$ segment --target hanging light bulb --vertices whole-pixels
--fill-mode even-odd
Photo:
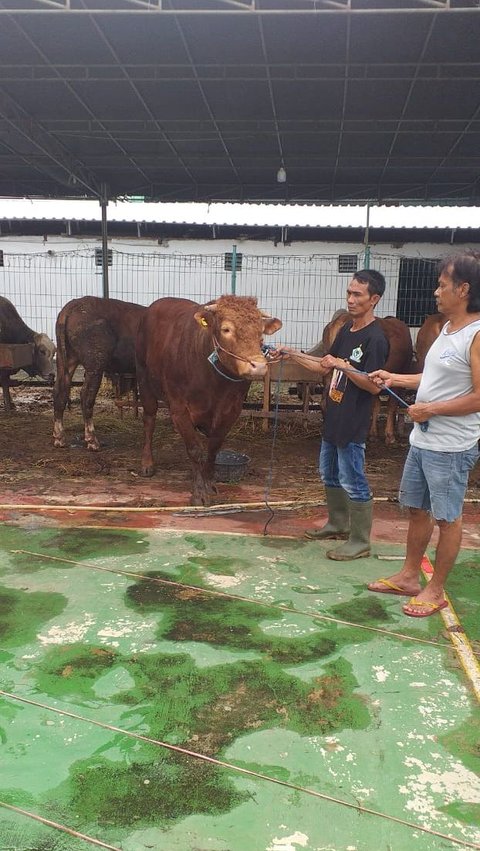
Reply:
[[[283,165],[277,171],[276,179],[278,183],[285,183],[287,179],[287,176],[286,171]]]

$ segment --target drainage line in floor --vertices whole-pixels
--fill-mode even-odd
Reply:
[[[447,607],[441,610],[440,614],[447,630],[450,640],[462,666],[466,676],[470,682],[477,699],[480,703],[480,667],[474,650],[458,618],[454,609],[449,600],[449,596],[445,592],[445,598],[449,604]],[[422,572],[427,582],[430,581],[434,573],[434,568],[429,558],[426,554],[423,558],[421,566]]]
[[[0,503],[0,510],[53,511],[65,511],[72,514],[76,512],[154,513],[176,513],[186,516],[202,516],[207,510],[208,514],[221,513],[226,509],[230,512],[236,510],[240,512],[255,510],[265,510],[265,502],[255,501],[246,503],[220,503],[207,509],[203,506],[181,505],[159,506],[133,506],[120,504],[107,506],[93,503],[89,505],[61,504],[49,503]],[[317,499],[311,500],[271,500],[268,505],[284,509],[299,509],[307,507],[325,507],[326,501]],[[373,503],[390,503],[398,507],[398,500],[390,497],[373,497]],[[464,504],[478,505],[480,501],[478,498],[464,498]]]
[[[6,809],[27,817],[48,826],[77,838],[81,839],[99,847],[113,851],[122,851],[117,846],[113,846],[95,838],[82,833],[78,832],[73,829],[30,812],[5,802],[0,801],[0,806]]]
[[[0,695],[10,699],[99,727],[179,754],[206,762],[225,769],[257,779],[267,781],[291,790],[304,793],[316,798],[354,810],[361,814],[374,816],[429,835],[434,836],[460,846],[480,851],[480,844],[457,838],[433,829],[369,808],[340,799],[330,795],[258,772],[194,751],[102,722],[69,711],[56,708],[49,705],[0,690]]]
[[[417,637],[332,617],[327,615],[303,611],[292,607],[270,603],[251,598],[211,589],[196,586],[134,572],[100,566],[74,560],[20,549],[10,551],[14,554],[21,554],[68,564],[72,564],[79,567],[102,572],[106,572],[125,577],[146,581],[193,591],[199,594],[205,594],[247,603],[270,609],[296,614],[317,620],[321,620],[376,633],[386,636],[433,646],[439,648],[450,649],[450,644]]]

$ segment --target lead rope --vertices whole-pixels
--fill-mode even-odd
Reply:
[[[275,396],[274,422],[273,434],[270,455],[270,462],[266,480],[264,499],[265,505],[270,514],[264,526],[263,532],[263,536],[267,536],[267,528],[276,513],[269,504],[269,499],[273,476],[274,456],[278,427],[279,415],[280,388],[283,366],[283,360],[280,360],[278,378],[277,377]]]

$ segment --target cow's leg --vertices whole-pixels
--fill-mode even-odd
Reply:
[[[98,451],[100,447],[95,431],[93,419],[93,410],[95,401],[103,376],[103,367],[94,371],[86,371],[84,380],[80,394],[81,407],[84,421],[84,437],[88,450],[93,451]]]
[[[141,399],[143,410],[144,440],[141,462],[141,468],[140,472],[142,476],[149,477],[153,476],[154,472],[153,450],[152,447],[158,404],[156,399],[153,396],[149,402],[142,398]]]
[[[209,506],[213,492],[213,471],[209,484],[205,477],[206,469],[208,462],[204,438],[194,426],[189,412],[186,407],[171,407],[171,414],[174,426],[183,439],[192,469],[192,491],[191,504]]]
[[[57,374],[54,386],[53,393],[54,418],[53,437],[54,447],[59,448],[65,447],[65,439],[63,421],[64,412],[67,404],[70,399],[70,392],[73,375],[78,365],[78,359],[67,359],[66,363],[60,360],[60,355],[57,353]]]
[[[6,413],[10,414],[15,408],[15,407],[11,398],[10,389],[9,372],[2,370],[0,372],[0,381],[3,393],[3,400]]]
[[[154,466],[152,446],[158,405],[156,395],[152,390],[148,381],[146,368],[142,358],[138,356],[137,365],[136,378],[140,403],[143,412],[144,440],[141,461],[140,475],[147,477],[153,476],[154,472]]]
[[[369,435],[370,439],[377,439],[378,435],[378,423],[380,412],[381,406],[380,395],[373,396],[372,412]]]
[[[398,404],[394,398],[390,396],[388,401],[386,422],[385,429],[385,442],[387,445],[391,445],[395,443],[395,423]]]

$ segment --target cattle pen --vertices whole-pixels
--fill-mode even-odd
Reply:
[[[367,437],[367,379],[341,369],[317,382],[317,354],[329,350],[347,300],[353,318],[384,289],[381,275],[368,293],[352,276],[363,268],[383,274],[387,289],[355,341],[345,325],[337,344],[353,369],[391,368],[396,391],[420,403],[438,350],[447,410],[477,408],[478,336],[471,351],[469,318],[456,339],[443,340],[437,308],[453,322],[470,310],[479,280],[449,261],[480,244],[480,0],[7,0],[0,3],[0,377],[6,403],[0,412],[0,851],[480,851],[480,463],[470,473],[461,521],[440,522],[429,541],[397,501],[412,425],[388,405],[377,423],[375,398]],[[366,503],[328,512],[330,495],[319,478],[319,442],[342,443],[342,424],[365,429]],[[472,436],[465,463],[475,460],[473,412],[444,431],[446,461]],[[441,558],[450,530],[463,540],[443,598],[437,593],[448,559]],[[428,417],[425,444],[435,449],[436,413],[416,407],[411,418]],[[323,412],[326,394],[345,416],[333,433]],[[347,540],[333,553],[322,529],[326,519]],[[413,544],[417,547],[418,578],[404,581]],[[458,511],[447,485],[438,487],[449,515]],[[422,388],[414,394],[425,353],[429,360]],[[274,347],[297,349],[280,360]],[[358,507],[366,522],[359,542]],[[363,443],[353,450],[363,466]],[[375,336],[383,352],[374,361]],[[354,405],[348,393],[358,381]]]
[[[156,431],[156,475],[147,480],[139,476],[141,424],[126,405],[116,412],[115,397],[105,386],[98,405],[99,452],[85,452],[76,387],[66,422],[66,449],[53,450],[51,392],[48,387],[12,387],[16,410],[10,417],[0,413],[0,471],[1,671],[0,707],[5,745],[0,798],[0,836],[6,848],[71,851],[102,847],[118,851],[204,851],[347,851],[480,848],[478,763],[479,709],[478,470],[471,478],[465,510],[464,546],[449,588],[450,606],[437,617],[414,623],[402,615],[399,598],[368,594],[366,583],[389,571],[404,551],[406,520],[395,501],[408,435],[387,449],[381,440],[368,443],[367,470],[375,495],[372,557],[331,569],[324,547],[303,537],[305,529],[325,517],[324,494],[316,468],[322,417],[316,404],[304,423],[302,409],[266,433],[247,407],[228,439],[229,448],[250,458],[240,482],[218,482],[218,505],[190,507],[186,453],[163,410]],[[306,347],[319,339],[322,323],[344,299],[337,257],[257,263],[269,273],[236,280],[237,294],[254,287],[262,308],[286,314],[284,340]],[[48,329],[58,307],[74,295],[100,291],[92,252],[33,258],[25,283],[26,258],[5,264],[7,294],[21,302],[31,325]],[[232,286],[224,256],[149,260],[113,251],[111,268],[126,266],[110,294],[147,303],[161,286],[204,302]],[[249,404],[262,406],[262,388],[257,384]],[[398,311],[398,288],[383,312]],[[28,288],[35,277],[40,298],[34,301]],[[398,284],[398,259],[394,259],[390,278]],[[296,284],[299,267],[303,269],[304,289]],[[141,277],[142,263],[153,274]]]

